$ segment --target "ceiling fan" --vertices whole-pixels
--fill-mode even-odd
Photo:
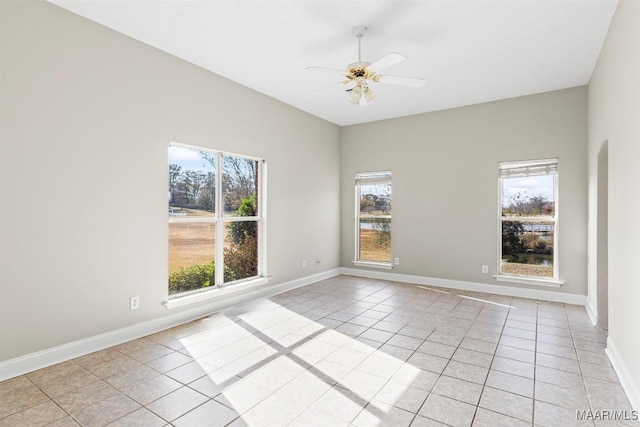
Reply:
[[[348,65],[346,70],[316,66],[307,67],[308,70],[322,71],[341,74],[345,79],[307,95],[307,97],[313,96],[329,88],[340,84],[347,85],[352,85],[346,91],[350,102],[357,105],[366,105],[372,102],[375,94],[369,86],[372,83],[376,83],[396,85],[417,88],[424,86],[426,80],[422,79],[379,74],[379,72],[404,60],[405,56],[399,53],[392,52],[372,63],[362,61],[361,56],[361,41],[367,30],[366,26],[357,26],[353,28],[352,33],[357,37],[358,43],[358,61]]]

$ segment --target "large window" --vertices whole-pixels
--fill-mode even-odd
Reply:
[[[391,265],[391,192],[392,188],[391,181],[391,172],[357,173],[356,179],[356,262],[386,265]]]
[[[557,185],[558,163],[556,159],[520,162],[503,162],[499,164],[500,178],[500,262],[499,271],[501,275],[518,276],[541,279],[557,279],[558,274],[557,251]]]
[[[262,160],[202,149],[173,144],[169,148],[169,183],[168,206],[169,244],[169,271],[168,286],[170,295],[192,293],[261,276],[260,248],[263,214],[261,191],[261,180],[264,164]]]

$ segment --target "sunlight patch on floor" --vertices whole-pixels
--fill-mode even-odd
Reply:
[[[192,355],[207,374],[200,382],[201,389],[219,393],[215,399],[242,414],[243,421],[250,426],[280,425],[283,419],[292,421],[304,413],[298,422],[310,418],[314,411],[344,422],[355,417],[366,425],[378,425],[394,411],[393,403],[405,394],[421,370],[409,364],[342,333],[326,327],[269,300],[260,300],[202,320],[203,331],[179,340],[188,349],[214,349],[204,356],[195,351]],[[384,387],[383,402],[370,402]],[[202,384],[204,379],[211,384]]]

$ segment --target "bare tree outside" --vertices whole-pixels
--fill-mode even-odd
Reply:
[[[225,212],[235,212],[240,206],[243,200],[253,197],[255,198],[258,193],[258,168],[257,161],[245,158],[230,156],[225,156],[223,159],[223,182],[224,206]],[[256,210],[258,209],[256,200]]]

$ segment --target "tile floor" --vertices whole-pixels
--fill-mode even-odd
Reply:
[[[604,353],[606,334],[591,325],[583,307],[493,295],[343,276],[339,276],[267,299],[259,300],[178,327],[85,356],[0,383],[0,426],[211,426],[441,426],[561,426],[640,425],[629,421],[577,421],[576,410],[632,410],[614,371]]]

